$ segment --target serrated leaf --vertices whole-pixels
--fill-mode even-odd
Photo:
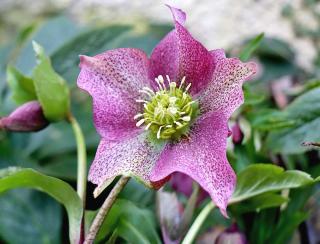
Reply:
[[[266,192],[279,191],[285,189],[295,188],[304,186],[313,183],[314,181],[310,175],[301,171],[295,170],[290,170],[286,171],[282,168],[274,165],[268,164],[255,164],[248,167],[244,170],[240,172],[238,176],[236,189],[230,201],[230,204],[233,203],[242,201]]]
[[[13,167],[1,170],[0,171],[0,193],[11,189],[20,188],[30,188],[34,189],[39,190],[48,194],[62,204],[66,209],[68,215],[69,223],[69,235],[71,243],[78,243],[80,235],[80,229],[83,211],[82,201],[80,199],[77,194],[70,185],[56,178],[47,176],[40,173],[32,169],[25,169]]]
[[[58,49],[51,55],[52,64],[55,69],[60,74],[69,81],[74,83],[75,80],[79,72],[79,54],[92,56],[105,51],[113,47],[114,40],[131,29],[129,26],[108,26],[87,31],[80,34],[75,37],[63,45]]]
[[[267,147],[276,153],[294,154],[301,153],[308,150],[310,148],[301,146],[301,143],[305,141],[320,141],[320,133],[316,133],[320,131],[320,87],[312,90],[305,93],[297,98],[282,112],[280,112],[283,122],[290,122],[291,124],[289,128],[277,131],[273,131],[267,138]]]
[[[20,105],[21,104],[28,102],[28,101],[37,100],[34,84],[32,79],[23,75],[20,71],[15,68],[11,66],[8,66],[7,71],[7,81],[9,85],[10,89],[12,93],[12,97],[15,102]]]
[[[257,49],[264,37],[264,33],[261,33],[255,37],[247,43],[241,52],[239,56],[240,58],[243,62],[247,61],[255,50]]]
[[[69,90],[63,78],[59,74],[55,72],[51,65],[50,59],[45,55],[44,50],[40,45],[34,42],[34,48],[38,60],[38,64],[33,71],[32,76],[36,90],[36,94],[44,112],[46,118],[51,121],[58,121],[66,118],[69,112],[70,108]]]
[[[142,32],[138,32],[134,30],[133,26],[115,25],[99,28],[97,28],[80,34],[65,44],[51,55],[53,66],[58,73],[62,75],[65,79],[73,84],[79,72],[79,54],[85,54],[83,55],[93,56],[108,50],[122,47],[139,48],[149,53],[161,39],[164,35],[170,31],[171,27],[164,25],[155,25],[147,26],[145,31]]]
[[[234,208],[237,213],[241,213],[242,214],[247,212],[258,211],[268,208],[275,207],[277,207],[289,201],[289,199],[278,194],[272,193],[266,193],[253,197],[247,200],[248,201],[241,202],[241,204],[237,204]]]

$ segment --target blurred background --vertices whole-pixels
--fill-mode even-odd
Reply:
[[[288,169],[299,169],[316,176],[320,175],[319,152],[314,148],[300,146],[303,141],[320,141],[320,132],[319,110],[312,111],[309,116],[294,118],[294,111],[302,112],[317,104],[311,104],[286,111],[287,107],[295,98],[319,86],[320,66],[320,2],[315,0],[244,0],[240,1],[224,0],[187,0],[165,1],[130,0],[0,0],[0,116],[5,116],[17,106],[12,99],[12,94],[7,84],[6,68],[9,63],[28,77],[36,63],[31,42],[35,40],[43,46],[50,57],[54,68],[65,79],[72,90],[72,110],[84,129],[88,151],[89,165],[92,160],[99,140],[92,123],[91,101],[88,95],[76,88],[76,80],[78,73],[78,54],[94,55],[106,50],[121,47],[134,47],[141,48],[149,54],[153,48],[173,27],[171,14],[163,4],[167,3],[182,9],[187,13],[186,25],[190,32],[209,49],[225,48],[230,56],[237,56],[249,40],[262,33],[266,34],[264,39],[252,56],[259,66],[259,72],[253,81],[246,84],[245,89],[246,103],[234,116],[230,124],[239,124],[245,138],[239,142],[229,141],[228,156],[235,170],[239,172],[252,163],[272,163]],[[61,178],[75,186],[76,174],[76,147],[71,128],[64,121],[51,125],[41,132],[25,134],[0,132],[0,168],[11,166],[31,167],[49,175]],[[44,194],[29,190],[12,190],[0,196],[0,243],[67,243],[67,222],[66,215],[60,205]],[[307,189],[294,201],[296,209],[292,210],[303,212],[308,209],[308,216],[294,218],[288,213],[282,223],[278,224],[279,218],[270,216],[279,216],[278,209],[269,209],[238,214],[237,221],[250,243],[270,243],[273,235],[284,235],[276,243],[320,243],[320,230],[319,189],[313,190]],[[131,201],[142,211],[154,212],[155,193],[132,180],[120,196]],[[214,235],[204,234],[210,226],[219,226],[218,230],[229,227],[233,221],[224,219],[215,211],[202,230],[202,236],[198,243],[213,243]],[[94,200],[92,196],[93,185],[89,184],[88,197],[88,209],[95,210],[100,206],[107,193]],[[289,119],[299,121],[291,124],[283,124]],[[151,218],[159,230],[155,214]],[[273,224],[277,226],[272,233],[269,226]]]

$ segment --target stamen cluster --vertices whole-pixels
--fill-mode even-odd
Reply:
[[[168,74],[166,77],[167,82],[165,83],[163,76],[159,75],[155,80],[158,86],[156,91],[154,91],[148,87],[144,87],[140,92],[144,94],[149,98],[145,99],[138,99],[137,102],[144,104],[144,112],[136,115],[133,119],[140,119],[136,124],[137,128],[145,124],[145,130],[149,130],[158,139],[178,139],[183,135],[187,135],[191,123],[197,114],[198,110],[198,105],[188,92],[192,83],[185,85],[185,76],[181,81],[179,87],[177,87],[177,83],[170,80]]]

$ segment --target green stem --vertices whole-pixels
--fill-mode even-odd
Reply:
[[[86,192],[87,176],[87,169],[86,148],[84,136],[82,131],[76,119],[70,114],[68,117],[68,120],[72,126],[73,131],[75,136],[77,147],[77,158],[78,162],[77,163],[77,192],[80,198],[81,198],[83,202],[83,206],[85,207]]]
[[[104,220],[112,206],[121,190],[122,190],[129,180],[131,178],[124,176],[122,176],[116,184],[111,191],[95,217],[91,225],[88,233],[85,239],[84,244],[91,244],[93,243],[100,228]]]
[[[198,215],[190,228],[183,241],[182,244],[190,244],[194,241],[196,236],[205,220],[208,216],[215,206],[211,200],[202,210],[199,215]]]

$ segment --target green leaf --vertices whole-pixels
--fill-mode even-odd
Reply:
[[[257,105],[261,103],[265,100],[266,100],[266,94],[265,94],[261,92],[262,91],[258,92],[253,89],[252,90],[251,84],[246,83],[243,85],[244,97],[245,95],[244,105],[246,106],[253,105]]]
[[[270,133],[267,139],[267,147],[275,153],[294,154],[301,153],[308,150],[310,148],[301,146],[301,143],[305,141],[320,141],[320,134],[315,132],[320,131],[320,87],[312,90],[305,93],[294,100],[283,112],[279,112],[279,116],[283,118],[276,123],[281,123],[281,121],[284,123],[289,122],[288,128]]]
[[[295,170],[290,170],[286,171],[282,168],[274,165],[268,164],[255,164],[250,166],[241,172],[240,172],[238,176],[236,189],[229,203],[233,203],[242,201],[266,192],[279,191],[284,189],[295,188],[303,186],[309,184],[311,184],[315,181],[308,174],[301,171]]]
[[[171,27],[166,25],[154,25],[146,26],[145,30],[139,32],[134,30],[133,26],[115,25],[111,26],[97,28],[80,34],[62,46],[51,55],[52,64],[56,71],[63,76],[66,80],[75,84],[75,80],[79,72],[79,59],[78,55],[81,54],[93,56],[111,49],[123,47],[140,48],[149,54],[155,46],[161,39],[164,35],[170,31]]]
[[[43,109],[46,118],[51,121],[58,121],[66,118],[70,108],[69,90],[63,78],[59,74],[55,72],[51,65],[50,59],[45,55],[44,50],[40,45],[34,42],[34,48],[38,60],[38,64],[33,71],[32,75],[34,82],[38,99]]]
[[[63,45],[58,49],[51,55],[52,64],[56,71],[64,77],[68,81],[74,83],[77,76],[79,72],[79,54],[92,56],[105,51],[111,48],[115,48],[115,39],[132,29],[128,26],[109,26],[107,27],[98,28],[84,32],[78,35]]]
[[[266,38],[268,37],[264,38],[263,39],[261,43],[258,47],[257,50],[257,54],[262,57],[266,57],[271,58],[275,61],[277,59],[279,59],[291,61],[293,60],[295,54],[293,50],[290,45],[282,40],[273,38]]]
[[[309,216],[309,211],[305,208],[306,203],[315,192],[315,185],[310,185],[312,186],[307,186],[302,188],[296,189],[291,190],[289,195],[290,199],[287,207],[283,210],[275,223],[274,227],[275,227],[273,232],[265,243],[273,243],[277,244],[288,243],[292,237],[293,233],[302,222],[306,220]]]
[[[1,211],[0,212],[0,234],[1,238],[9,244],[19,243],[30,244],[55,243],[60,243],[61,238],[62,216],[61,206],[53,199],[47,195],[43,193],[26,189],[16,189],[7,192],[1,195],[0,200]]]
[[[161,243],[155,227],[155,221],[153,213],[151,211],[137,207],[135,204],[130,201],[122,199],[117,199],[109,213],[106,219],[105,219],[96,239],[96,241],[102,240],[108,235],[112,235],[115,229],[117,235],[125,240],[129,243],[136,244]],[[88,214],[93,218],[94,213],[92,212]]]
[[[19,105],[29,101],[36,100],[37,100],[37,98],[33,81],[31,78],[25,76],[21,73],[15,68],[10,66],[8,66],[7,71],[7,80],[11,90],[13,100]]]
[[[30,74],[30,72],[36,64],[36,60],[33,49],[32,40],[34,40],[42,45],[46,51],[47,54],[50,55],[62,45],[69,40],[79,33],[81,29],[70,17],[62,15],[52,16],[48,19],[44,19],[41,21],[37,21],[36,25],[36,29],[30,34],[25,42],[20,46],[22,47],[17,54],[18,55],[16,63],[16,67],[20,70],[25,74]]]
[[[68,215],[69,223],[69,235],[71,243],[78,243],[80,235],[80,229],[83,211],[82,203],[80,199],[77,194],[70,185],[56,178],[50,177],[42,174],[32,169],[25,169],[12,167],[6,169],[0,170],[0,193],[8,190],[22,187],[27,188],[31,188],[45,192],[51,196],[63,205],[66,209]]]
[[[262,33],[258,35],[251,40],[250,40],[248,44],[247,43],[241,52],[239,56],[240,58],[243,62],[247,61],[255,50],[257,49],[264,37],[264,33]]]
[[[243,213],[255,211],[260,211],[267,208],[277,207],[287,202],[288,202],[289,199],[278,194],[272,193],[265,193],[251,198],[245,201],[240,204],[235,205],[233,209],[238,213]]]

